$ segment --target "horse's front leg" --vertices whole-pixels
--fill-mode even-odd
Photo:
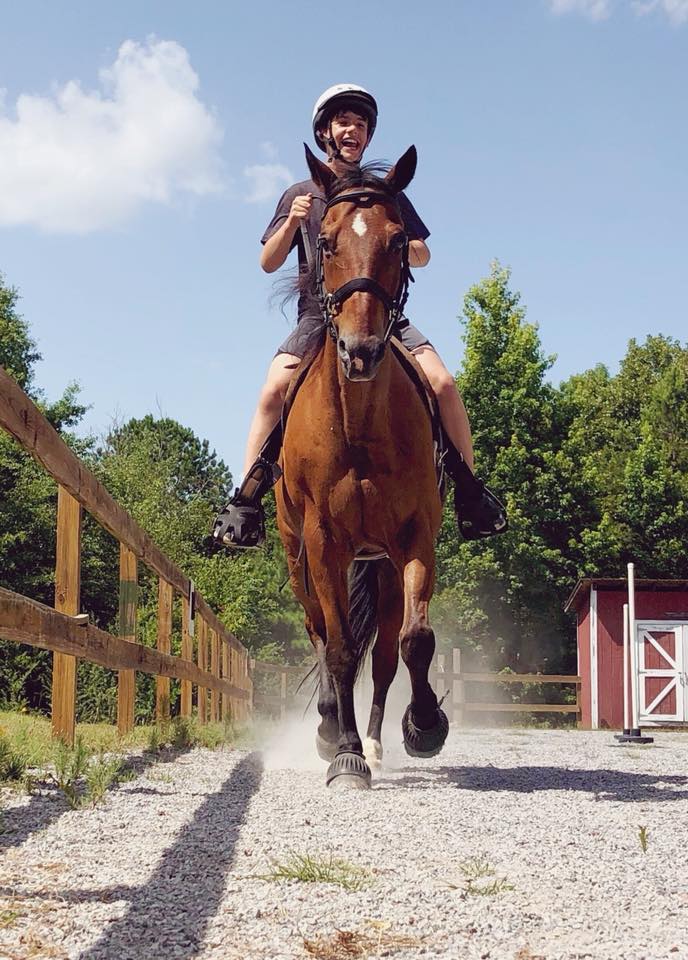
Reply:
[[[373,561],[379,564],[378,573],[377,638],[372,652],[373,696],[367,735],[363,745],[366,760],[373,769],[380,768],[383,754],[381,734],[388,691],[397,671],[399,651],[399,636],[403,614],[403,592],[400,575],[389,560]]]
[[[435,564],[431,543],[430,549],[415,551],[405,563],[403,572],[404,592],[404,618],[400,634],[400,645],[401,655],[409,671],[412,689],[412,698],[402,720],[402,730],[406,752],[411,756],[430,757],[440,752],[447,736],[449,726],[447,717],[439,707],[436,695],[429,683],[428,674],[435,648],[434,633],[429,623],[428,609],[434,586]]]
[[[333,686],[337,704],[337,715],[339,730],[336,753],[327,771],[327,784],[334,787],[364,789],[370,787],[371,772],[363,756],[362,745],[356,723],[354,704],[354,687],[358,664],[358,652],[355,648],[348,618],[348,569],[350,558],[345,550],[336,546],[330,534],[318,523],[307,540],[308,557],[314,585],[323,614],[326,634],[325,665]]]

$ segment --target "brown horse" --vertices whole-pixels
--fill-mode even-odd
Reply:
[[[427,613],[435,578],[434,544],[441,518],[430,417],[423,400],[388,341],[403,304],[408,277],[408,248],[396,196],[413,179],[416,163],[416,150],[412,146],[383,179],[362,169],[338,177],[305,147],[311,175],[328,197],[319,238],[315,280],[327,318],[328,337],[300,383],[288,416],[281,463],[283,475],[276,488],[278,525],[288,559],[292,586],[306,613],[306,625],[318,659],[320,684],[317,751],[329,761],[327,784],[368,788],[372,776],[366,759],[378,764],[382,757],[381,728],[387,692],[396,672],[399,649],[410,674],[413,695],[401,725],[407,753],[430,757],[441,750],[449,725],[427,678],[435,644]],[[377,633],[372,655],[374,693],[365,752],[356,726],[353,688],[364,654]],[[367,553],[383,559],[356,560]]]

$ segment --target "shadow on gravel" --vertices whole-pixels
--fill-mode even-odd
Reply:
[[[26,806],[4,810],[3,830],[0,834],[0,853],[24,842],[29,836],[46,828],[72,809],[58,787],[53,784],[41,787],[42,792],[32,796]],[[181,750],[156,752],[147,751],[140,756],[130,757],[124,761],[124,768],[138,778],[151,767],[159,763],[172,762],[192,748],[185,748]],[[112,785],[107,792],[110,793],[128,786],[128,781]]]
[[[79,960],[112,960],[117,957],[132,960],[151,960],[168,956],[176,958],[193,958],[199,951],[208,925],[214,916],[223,897],[227,874],[234,860],[235,846],[251,800],[259,788],[262,776],[262,766],[258,753],[247,756],[236,765],[220,790],[208,796],[196,813],[193,820],[181,830],[176,841],[165,851],[159,864],[146,883],[137,887],[119,886],[96,891],[71,891],[71,898],[104,902],[120,899],[129,899],[129,907],[122,917],[111,922],[99,939],[91,948],[79,954]]]
[[[590,793],[599,801],[645,802],[688,801],[688,776],[637,773],[606,769],[581,770],[558,767],[528,767],[502,768],[493,766],[479,767],[472,766],[458,767],[442,766],[424,770],[406,765],[398,770],[407,776],[392,778],[379,778],[376,783],[387,787],[412,786],[421,789],[438,789],[450,783],[458,789],[472,791],[530,793],[553,790],[560,790]]]

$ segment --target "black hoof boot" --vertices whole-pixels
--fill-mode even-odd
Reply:
[[[327,786],[336,789],[350,789],[365,790],[371,788],[371,771],[362,755],[350,752],[343,752],[338,754],[328,767],[326,782]]]
[[[411,706],[409,704],[402,720],[402,729],[406,753],[411,756],[423,758],[430,758],[440,753],[448,735],[449,723],[446,715],[443,710],[438,707],[436,720],[433,726],[428,729],[422,729],[416,726],[412,718]]]

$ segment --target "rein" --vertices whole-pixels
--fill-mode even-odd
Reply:
[[[382,341],[387,342],[395,330],[407,325],[409,321],[404,316],[403,312],[408,296],[409,282],[413,282],[408,259],[409,243],[407,235],[401,250],[401,268],[399,284],[393,297],[372,277],[357,277],[346,282],[332,292],[328,292],[325,285],[323,250],[325,239],[321,233],[316,242],[315,286],[316,294],[327,330],[332,339],[336,342],[338,338],[335,319],[346,299],[356,292],[366,292],[375,296],[384,306],[388,315],[388,324]],[[350,202],[360,205],[370,205],[395,200],[389,194],[364,190],[348,192],[337,196],[328,201],[323,212],[323,219],[331,207],[340,202]]]

